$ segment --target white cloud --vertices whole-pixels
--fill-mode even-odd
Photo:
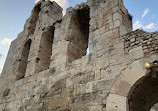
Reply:
[[[49,1],[54,1],[58,3],[60,6],[64,8],[68,6],[68,4],[69,4],[67,0],[51,0]]]
[[[145,17],[150,10],[147,8],[144,10],[143,16],[142,14],[142,19]]]
[[[12,40],[8,38],[5,38],[1,41],[0,42],[2,45],[8,45],[9,46],[11,44]]]
[[[154,29],[156,25],[153,23],[151,23],[145,26],[143,26],[143,29]]]
[[[54,1],[58,3],[63,9],[63,13],[65,14],[66,12],[66,8],[68,8],[69,4],[70,3],[66,0],[51,0],[49,1]],[[41,0],[35,0],[35,3],[39,2]]]
[[[143,25],[139,22],[141,21],[136,21],[133,25],[133,30],[139,29],[142,28]]]
[[[133,30],[140,29],[148,30],[151,29],[155,29],[156,28],[156,24],[155,23],[151,23],[147,25],[144,26],[140,21],[136,21],[133,25]]]
[[[41,0],[35,0],[35,4],[36,3]]]

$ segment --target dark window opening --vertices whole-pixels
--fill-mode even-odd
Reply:
[[[54,30],[55,30],[54,26],[49,26],[51,27],[46,28],[42,36],[40,45],[39,56],[36,61],[37,65],[38,66],[36,71],[37,73],[42,71],[45,70],[49,69],[51,58],[52,52],[52,48],[54,36]]]
[[[71,61],[81,58],[81,57],[86,55],[88,51],[87,52],[88,47],[89,35],[89,28],[90,24],[89,26],[90,18],[90,10],[88,6],[84,6],[86,7],[79,9],[75,11],[74,11],[71,21],[71,25],[70,25],[72,29],[71,30],[71,36],[70,34],[71,38],[71,43],[69,50],[69,58],[70,60],[68,61]]]
[[[38,22],[39,15],[41,8],[41,4],[38,4],[37,7],[36,5],[32,11],[32,13],[30,19],[30,25],[28,26],[29,32],[29,36],[30,34],[34,34],[34,33],[36,26],[37,20]]]
[[[30,49],[31,45],[32,40],[31,42],[30,38],[25,44],[22,52],[21,59],[20,58],[19,63],[20,61],[18,69],[18,74],[16,78],[16,80],[19,80],[25,77],[26,69],[27,69],[28,59]]]

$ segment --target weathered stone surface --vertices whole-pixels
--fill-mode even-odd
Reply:
[[[127,107],[126,105],[127,99],[128,98],[118,95],[114,94],[110,94],[108,98],[109,98],[107,102],[107,106],[106,110],[109,111],[126,111]]]
[[[131,85],[127,82],[123,76],[119,76],[113,85],[111,91],[111,93],[120,95],[126,97],[127,97],[129,92],[131,88]]]
[[[157,32],[152,33],[148,33],[142,30],[136,30],[136,31],[129,33],[125,34],[124,32],[124,35],[122,37],[126,42],[124,50],[126,50],[128,52],[132,52],[132,50],[135,50],[134,52],[136,52],[136,50],[138,51],[137,47],[138,48],[139,46],[139,49],[140,52],[141,53],[133,54],[138,56],[138,54],[139,54],[139,58],[141,55],[142,57],[144,52],[144,57],[145,56],[147,56],[151,54],[156,53],[157,47]],[[123,31],[123,28],[120,29]],[[142,49],[140,48],[141,46],[142,48]],[[137,58],[137,57],[133,56],[136,58]],[[142,50],[143,48],[143,51]]]
[[[56,100],[52,100],[48,102],[48,110],[53,110],[58,109],[63,110],[68,108],[69,100],[69,98],[63,98]]]
[[[100,35],[104,33],[105,31],[105,26],[99,28],[99,33]]]
[[[74,8],[71,7],[67,9],[66,14],[63,16],[61,7],[55,2],[50,2],[53,0],[42,0],[36,4],[32,11],[31,15],[25,24],[24,29],[12,43],[0,78],[0,111],[128,111],[128,104],[129,100],[126,98],[135,85],[142,78],[147,75],[148,75],[143,63],[152,62],[158,59],[157,52],[158,32],[148,33],[141,30],[132,31],[132,19],[124,5],[122,0],[87,0],[87,2],[76,5]]]
[[[90,109],[90,111],[102,111],[102,106],[97,105],[99,106],[92,106]]]
[[[131,49],[129,52],[129,57],[131,60],[136,59],[140,59],[138,58],[144,57],[144,53],[142,47],[136,47],[138,48]],[[138,52],[139,52],[139,53],[138,54]]]
[[[136,61],[135,61],[122,71],[121,73],[128,81],[132,86],[137,80],[138,80],[142,77],[145,76],[146,72],[144,68],[143,70],[143,68],[138,60]]]

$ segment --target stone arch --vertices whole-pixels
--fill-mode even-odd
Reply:
[[[139,60],[136,60],[124,69],[121,73],[115,80],[110,91],[110,93],[107,99],[107,111],[149,111],[152,107],[156,103],[158,102],[158,89],[155,87],[158,87],[158,81],[155,73],[158,68],[153,66],[148,70],[146,70]],[[154,77],[156,78],[153,78]],[[142,104],[144,105],[141,105]]]
[[[24,46],[22,52],[21,59],[19,60],[18,73],[16,76],[16,80],[19,80],[25,77],[26,69],[27,69],[28,59],[29,54],[32,41],[30,38],[29,41],[28,39]]]
[[[151,72],[140,80],[142,81],[140,82],[138,81],[131,89],[129,94],[128,97],[129,111],[149,111],[154,105],[154,104],[158,103],[158,68],[157,66],[153,66],[150,68]]]

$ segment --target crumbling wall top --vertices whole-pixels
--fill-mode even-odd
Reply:
[[[152,54],[152,53],[156,53],[158,49],[158,43],[157,45],[158,39],[158,31],[150,33],[145,31],[141,29],[137,29],[137,30],[130,32],[122,36],[121,38],[124,42],[124,49],[127,54],[131,49],[138,47],[142,46],[141,47],[143,48],[144,52],[144,53],[146,56]]]

